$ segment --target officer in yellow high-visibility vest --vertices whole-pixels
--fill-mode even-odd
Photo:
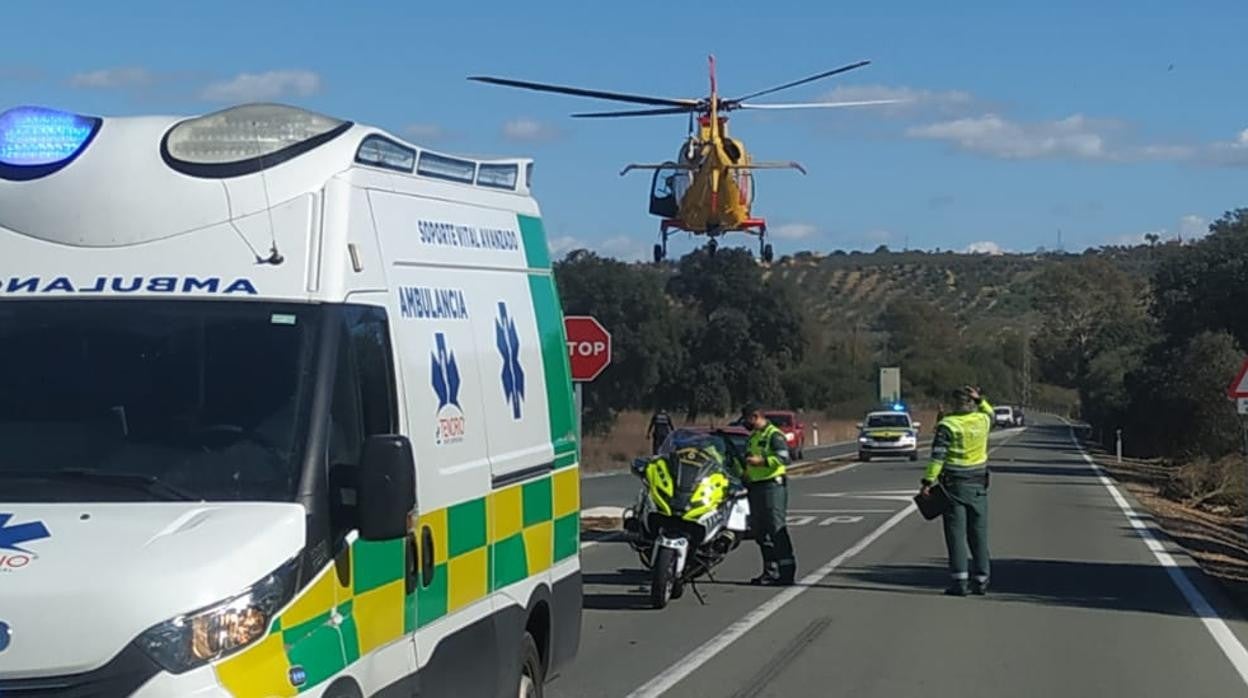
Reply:
[[[752,431],[747,447],[744,478],[748,490],[751,518],[764,563],[763,573],[751,580],[751,584],[783,586],[794,584],[796,569],[794,552],[787,528],[787,466],[792,463],[785,434],[767,419],[758,405],[746,405],[742,412],[742,424]]]
[[[964,597],[969,591],[981,595],[987,592],[990,570],[988,542],[988,437],[992,426],[993,408],[976,387],[965,386],[952,394],[952,409],[938,423],[932,447],[931,459],[922,482],[922,492],[926,497],[939,480],[949,496],[950,504],[943,516],[943,524],[952,581],[945,594]]]

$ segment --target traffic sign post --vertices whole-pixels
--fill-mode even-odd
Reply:
[[[1246,359],[1228,389],[1228,397],[1236,402],[1238,413],[1241,419],[1242,455],[1248,457],[1248,359]]]
[[[592,316],[565,316],[565,332],[570,363],[571,376],[574,386],[575,407],[577,418],[577,438],[580,445],[582,434],[583,394],[583,383],[591,382],[601,375],[611,363],[611,334]]]

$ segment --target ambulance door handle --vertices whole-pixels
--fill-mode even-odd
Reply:
[[[419,548],[415,531],[411,531],[406,537],[404,574],[406,595],[410,595],[415,592],[419,583],[421,566]]]
[[[428,588],[433,582],[436,569],[434,562],[436,558],[434,547],[434,538],[430,527],[424,525],[421,532],[420,559],[421,583],[422,587]]]

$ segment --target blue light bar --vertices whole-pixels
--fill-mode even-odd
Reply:
[[[892,407],[894,411],[903,411],[905,406],[901,403],[895,403]]]
[[[102,122],[97,118],[83,116],[40,107],[17,107],[0,114],[0,164],[21,168],[41,168],[66,163],[82,151],[95,134]]]

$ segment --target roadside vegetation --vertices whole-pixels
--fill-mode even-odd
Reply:
[[[1091,248],[1080,254],[1043,252],[1000,255],[907,251],[800,253],[760,266],[747,249],[723,248],[713,257],[701,249],[663,265],[625,263],[583,250],[572,251],[554,267],[566,313],[595,315],[614,335],[614,364],[585,390],[587,459],[625,460],[644,447],[645,414],[661,406],[688,423],[715,423],[749,400],[800,411],[808,421],[823,423],[823,441],[876,405],[878,367],[901,366],[905,401],[915,407],[934,409],[949,386],[972,382],[984,386],[993,400],[1083,419],[1093,426],[1093,437],[1110,449],[1121,428],[1126,455],[1155,460],[1167,475],[1166,495],[1194,507],[1227,507],[1240,514],[1245,501],[1240,423],[1224,389],[1242,360],[1248,339],[1248,209],[1240,209],[1211,224],[1208,236],[1193,242],[1162,242],[1155,237],[1140,246]]]

